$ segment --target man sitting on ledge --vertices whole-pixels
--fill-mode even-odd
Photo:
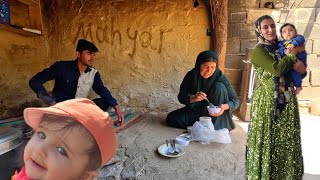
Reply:
[[[64,101],[69,99],[78,98],[87,98],[87,97],[91,88],[102,98],[97,98],[93,100],[103,111],[107,110],[110,106],[114,108],[117,115],[118,119],[117,125],[120,126],[124,119],[124,117],[120,107],[117,102],[117,100],[113,97],[108,89],[104,85],[97,70],[94,68],[92,66],[95,60],[95,56],[98,51],[97,47],[93,43],[83,39],[79,39],[76,49],[77,60],[72,61],[60,61],[56,62],[48,68],[38,73],[30,79],[29,84],[32,89],[43,102],[49,105],[52,105],[58,102]],[[55,80],[54,88],[53,89],[51,97],[47,91],[44,87],[43,84],[51,80]]]

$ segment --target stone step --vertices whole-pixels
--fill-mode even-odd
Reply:
[[[310,110],[310,114],[315,115],[316,115],[320,116],[320,100],[313,100],[315,101],[311,101]]]
[[[299,108],[300,115],[301,114],[310,114],[310,112],[311,102],[308,100],[299,100],[298,102]]]
[[[314,100],[299,100],[298,102],[299,106],[299,110],[301,114],[307,114],[316,115],[320,115],[320,100],[316,99]]]

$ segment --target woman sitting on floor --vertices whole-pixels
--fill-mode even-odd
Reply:
[[[180,87],[180,91],[178,97],[179,102],[186,105],[185,107],[176,110],[168,114],[166,121],[167,125],[172,127],[184,129],[188,126],[192,126],[202,116],[212,116],[212,121],[216,130],[226,128],[230,131],[235,128],[234,122],[232,120],[232,112],[238,108],[240,101],[229,81],[222,73],[218,66],[218,54],[214,51],[203,51],[198,55],[195,66],[192,70],[188,72],[184,78]],[[213,105],[222,107],[221,108],[220,112],[213,114],[208,114],[207,107],[209,104],[207,100],[209,100]]]

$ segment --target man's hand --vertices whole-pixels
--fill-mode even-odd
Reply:
[[[124,117],[120,107],[119,105],[115,105],[113,108],[115,109],[115,113],[116,113],[118,117],[118,121],[116,123],[117,126],[121,126],[124,121]]]
[[[44,95],[40,93],[36,95],[38,96],[37,97],[42,100],[45,104],[50,106],[56,104],[55,99],[48,95]]]

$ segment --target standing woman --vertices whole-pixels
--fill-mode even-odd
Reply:
[[[256,20],[255,24],[256,28],[256,33],[259,42],[252,51],[251,56],[251,60],[256,72],[257,86],[253,97],[253,101],[250,114],[251,118],[250,129],[248,135],[247,168],[247,172],[248,180],[298,180],[302,179],[303,173],[303,161],[301,148],[300,127],[300,120],[297,99],[292,85],[287,92],[284,89],[285,80],[282,76],[292,68],[304,76],[306,75],[306,67],[297,59],[292,59],[287,56],[281,59],[278,54],[277,45],[276,27],[273,19],[269,15],[264,15]],[[300,50],[305,48],[303,46]]]

